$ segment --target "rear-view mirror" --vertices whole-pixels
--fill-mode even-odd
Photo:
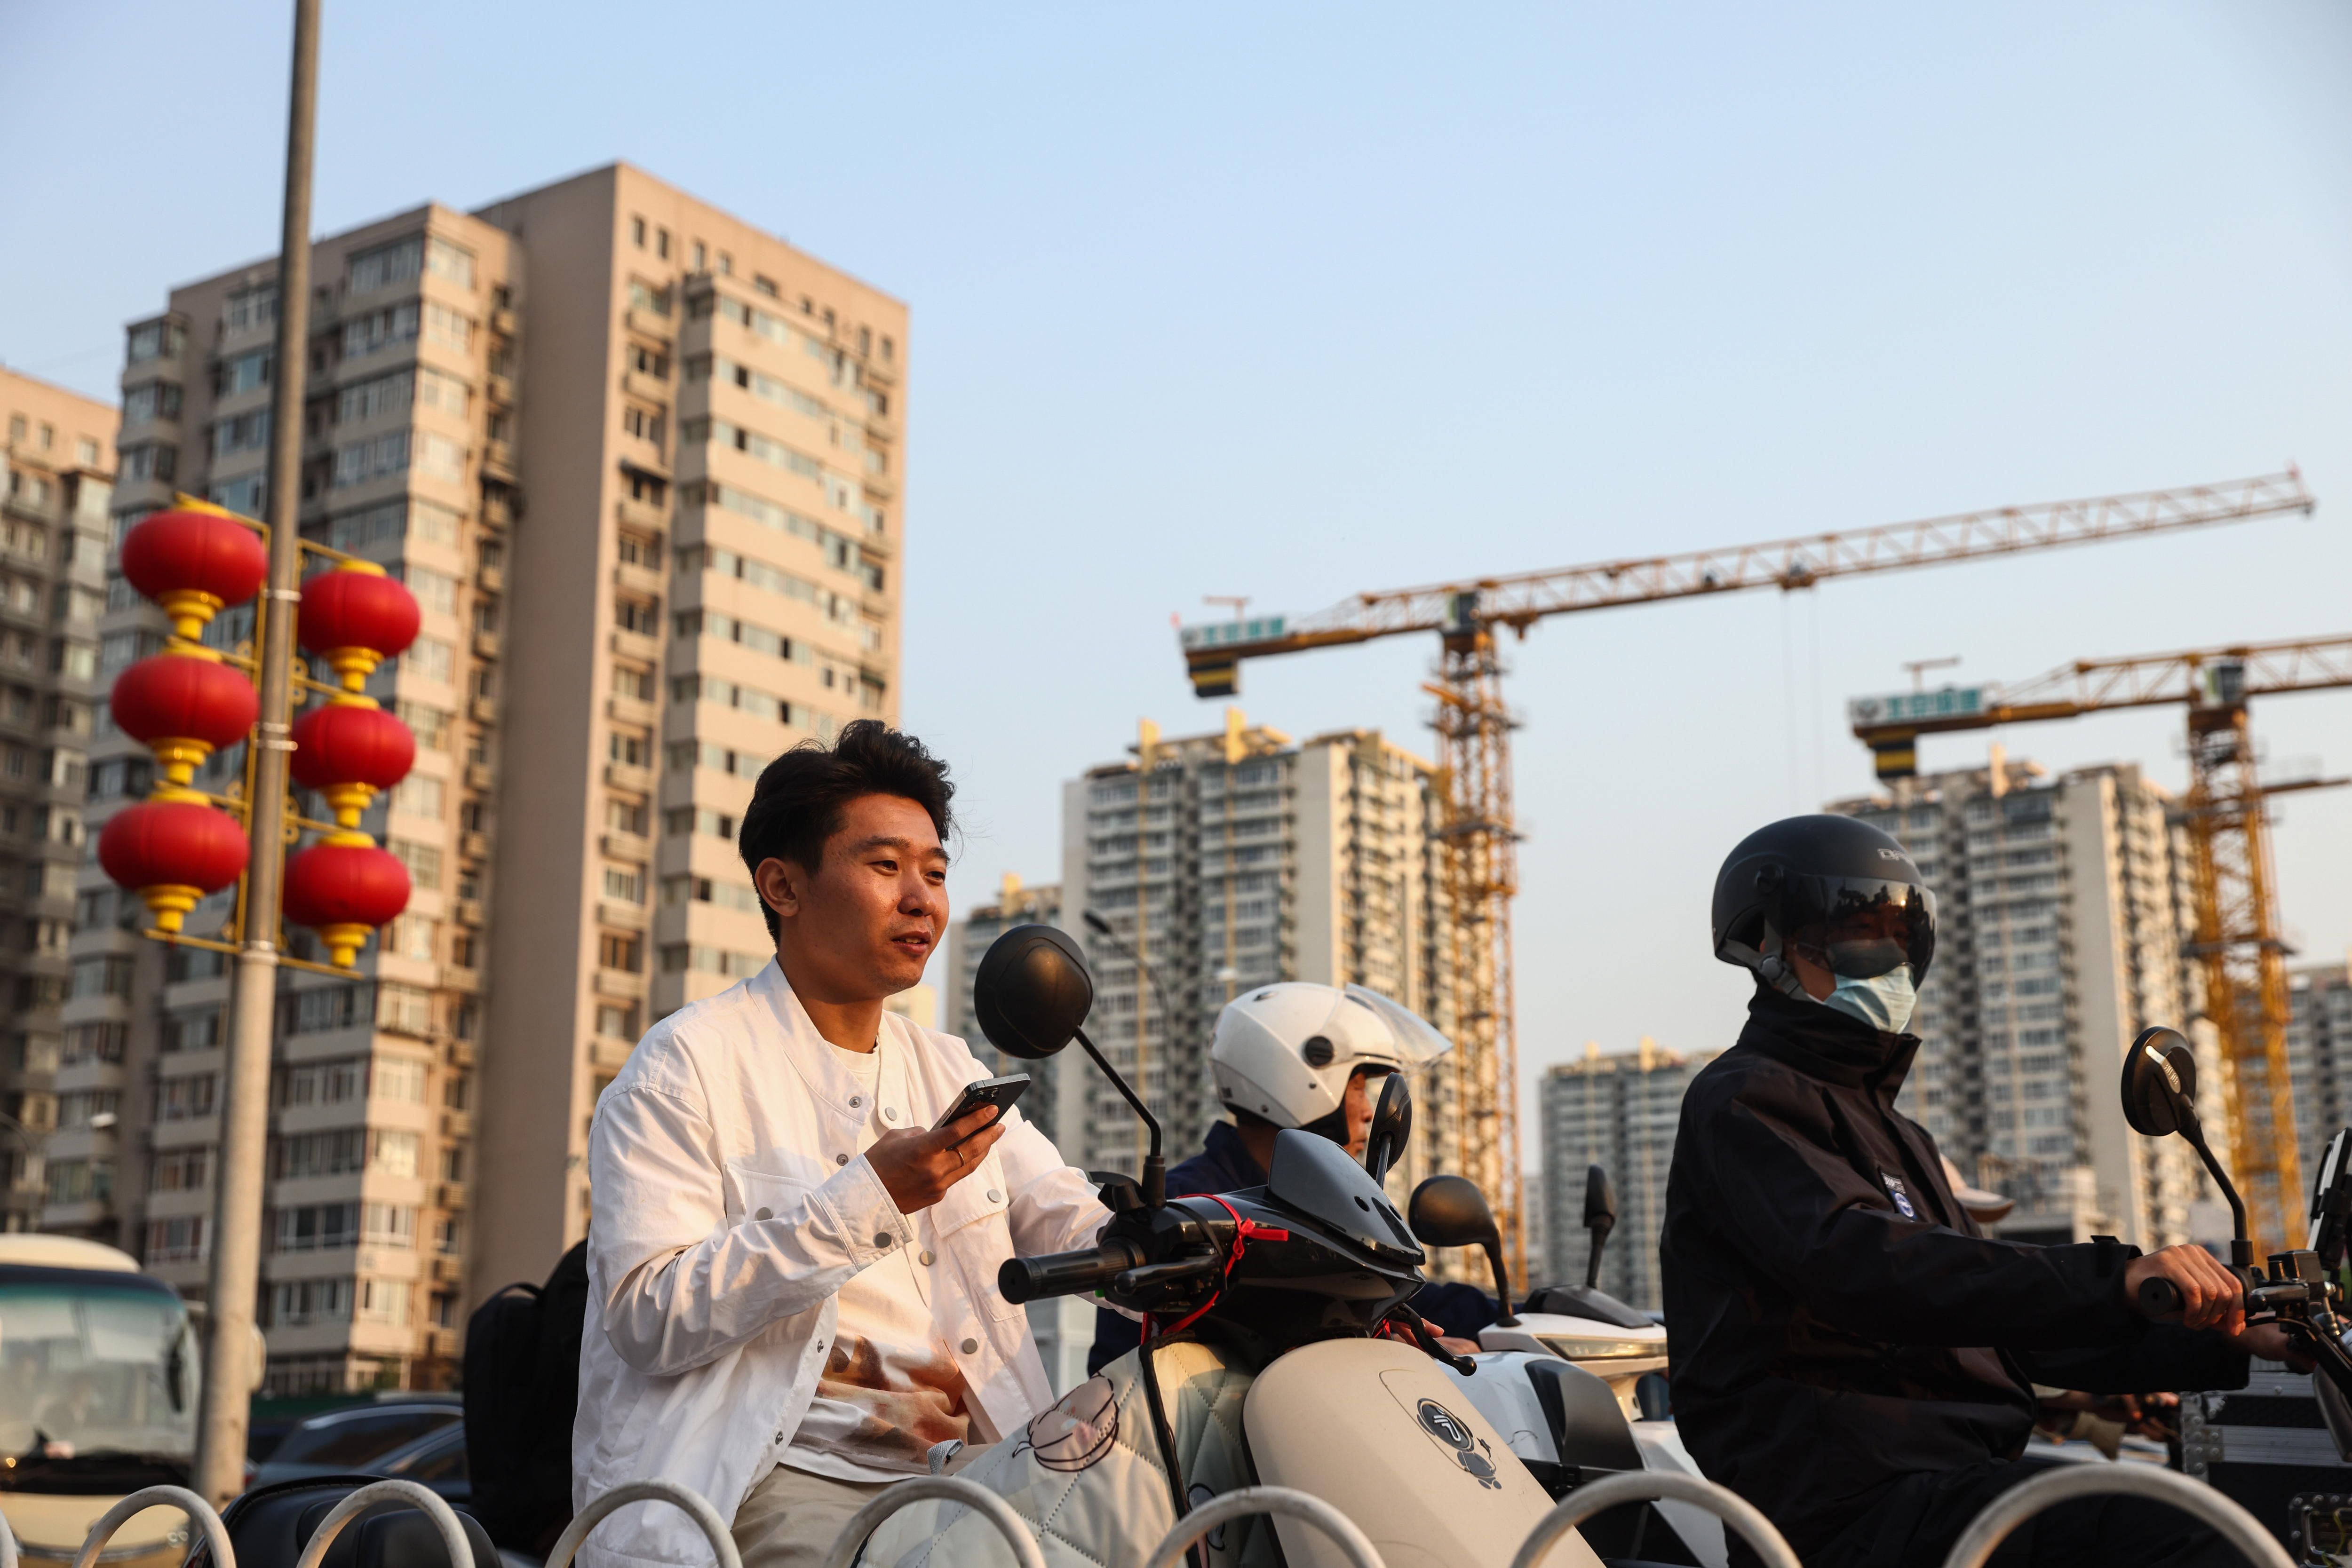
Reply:
[[[1066,1048],[1085,1022],[1094,999],[1091,977],[1076,941],[1055,927],[1032,924],[1009,929],[993,942],[976,969],[973,988],[974,1016],[991,1044],[1008,1056],[1033,1061],[1047,1059]]]

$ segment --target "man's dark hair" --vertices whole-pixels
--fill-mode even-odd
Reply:
[[[948,765],[931,755],[919,741],[877,720],[864,719],[846,725],[831,746],[806,740],[768,764],[760,777],[739,831],[739,851],[749,871],[771,857],[791,862],[814,874],[819,870],[824,844],[840,828],[845,807],[854,800],[875,794],[911,799],[926,810],[944,845],[954,829]],[[772,940],[779,934],[780,919],[762,900],[761,910]]]

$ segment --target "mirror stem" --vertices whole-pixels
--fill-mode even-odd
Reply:
[[[1496,1320],[1497,1326],[1517,1326],[1520,1321],[1513,1310],[1511,1293],[1502,1253],[1499,1236],[1483,1244],[1494,1276],[1500,1314]]]
[[[1613,1225],[1594,1225],[1591,1230],[1591,1239],[1588,1257],[1587,1273],[1585,1288],[1589,1291],[1597,1289],[1601,1257],[1606,1240],[1613,1229]]]
[[[1075,1031],[1075,1038],[1146,1126],[1149,1134],[1149,1152],[1144,1162],[1140,1185],[1145,1207],[1155,1209],[1166,1206],[1166,1182],[1163,1132],[1160,1124],[1120,1074],[1109,1063],[1082,1028]]]
[[[2223,1194],[2231,1210],[2233,1224],[2231,1264],[2242,1270],[2250,1270],[2253,1264],[2252,1248],[2248,1234],[2246,1209],[2241,1197],[2226,1173],[2210,1151],[2194,1112],[2184,1105],[2185,1115],[2180,1129]]]

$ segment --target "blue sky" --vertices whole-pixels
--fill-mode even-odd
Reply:
[[[2242,476],[2298,460],[2323,505],[2315,517],[1775,594],[1557,620],[1514,649],[1525,888],[1518,919],[1521,1038],[1530,1065],[1646,1035],[1693,1049],[1728,1042],[1746,987],[1706,955],[1706,894],[1723,851],[1758,822],[1868,786],[1868,760],[1840,727],[1846,696],[1902,685],[1902,660],[1959,653],[1967,679],[2019,678],[2074,658],[2352,627],[2352,13],[2335,4],[2026,5],[1028,7],[328,4],[316,226],[330,231],[432,196],[462,208],[620,156],[763,225],[911,303],[905,721],[955,759],[969,829],[954,893],[972,903],[1005,871],[1055,875],[1058,780],[1119,752],[1144,715],[1177,734],[1219,722],[1185,687],[1168,622],[1219,592],[1298,612],[1363,589],[1904,519],[1948,510]],[[110,391],[121,326],[181,282],[273,248],[289,5],[50,5],[0,0],[9,195],[0,225],[0,359],[91,392]],[[1293,734],[1370,724],[1425,747],[1419,685],[1433,649],[1395,642],[1248,668],[1241,706]],[[2286,921],[2315,959],[2352,944],[2352,789],[2286,801],[2277,838]],[[2169,784],[2185,777],[2170,711],[2009,732],[2009,749],[2060,767],[2136,758]],[[2352,693],[2273,700],[2254,715],[2276,766],[2352,770]],[[1981,737],[1928,742],[1930,768],[1981,756]]]

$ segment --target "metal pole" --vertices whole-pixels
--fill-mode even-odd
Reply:
[[[310,230],[320,0],[295,0],[289,116],[285,171],[268,505],[270,562],[261,627],[260,720],[256,730],[245,925],[234,984],[207,1283],[208,1323],[194,1490],[217,1506],[243,1490],[250,1392],[259,1369],[253,1364],[278,958],[276,944],[282,881],[294,621],[299,600],[299,505],[310,276]]]

